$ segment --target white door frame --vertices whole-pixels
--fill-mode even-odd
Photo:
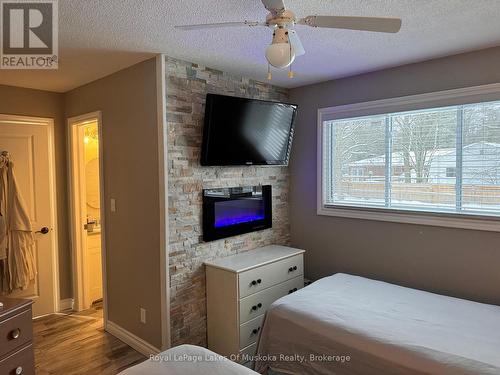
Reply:
[[[103,296],[103,310],[104,326],[106,329],[107,321],[107,293],[105,231],[106,227],[105,218],[104,179],[102,131],[102,116],[100,111],[98,111],[74,117],[68,119],[68,159],[70,210],[71,246],[73,269],[73,280],[74,310],[79,311],[84,308],[87,292],[85,288],[87,276],[82,266],[82,261],[85,249],[83,245],[84,241],[81,235],[82,232],[80,227],[81,215],[81,204],[82,200],[80,179],[79,174],[80,169],[78,165],[80,161],[74,157],[77,145],[79,128],[91,122],[97,122],[98,126],[99,144],[99,168],[101,231],[101,248],[102,270]]]
[[[49,234],[52,236],[52,246],[51,251],[52,255],[53,277],[53,312],[58,312],[60,308],[60,297],[59,270],[58,237],[55,233],[58,231],[57,212],[57,188],[55,172],[55,155],[54,132],[54,120],[50,118],[37,117],[0,114],[0,124],[7,121],[11,124],[20,125],[39,125],[46,126],[48,130],[49,174],[49,187],[52,192],[51,196],[50,213],[51,222],[53,227]],[[34,230],[38,230],[36,227]]]

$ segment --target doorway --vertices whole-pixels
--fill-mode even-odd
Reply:
[[[71,227],[73,270],[74,310],[81,311],[89,309],[102,301],[104,325],[107,321],[105,270],[104,212],[103,199],[104,190],[103,186],[101,112],[96,112],[69,119],[69,140],[68,155],[70,175]]]
[[[36,317],[53,313],[59,310],[59,281],[57,239],[56,230],[57,226],[56,205],[55,159],[54,144],[54,125],[52,119],[7,115],[0,115],[0,153],[8,155],[17,184],[19,195],[22,199],[34,234],[34,261],[36,274],[29,284],[22,288],[7,292],[6,297],[19,298],[28,298],[33,300],[33,316]]]

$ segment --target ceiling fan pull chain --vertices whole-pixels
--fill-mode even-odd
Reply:
[[[288,36],[289,41],[290,55],[290,61],[292,61],[292,62],[289,66],[288,78],[290,79],[294,78],[294,73],[292,69],[293,62],[292,53],[292,45],[290,40],[290,36]]]

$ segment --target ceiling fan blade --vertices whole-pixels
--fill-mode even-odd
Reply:
[[[286,10],[286,7],[284,3],[284,0],[262,0],[262,2],[267,10],[274,14],[280,14]]]
[[[186,30],[195,30],[213,28],[239,27],[246,26],[251,27],[262,26],[266,26],[268,24],[255,21],[245,21],[243,22],[231,22],[217,23],[203,24],[185,25],[173,26],[177,29]]]
[[[402,23],[401,19],[395,18],[362,17],[333,16],[309,16],[298,21],[298,24],[314,27],[332,28],[357,30],[392,33],[397,33],[401,28]]]
[[[293,49],[296,56],[297,57],[305,54],[305,51],[301,41],[298,35],[295,30],[293,30],[289,29],[288,31],[289,41]]]

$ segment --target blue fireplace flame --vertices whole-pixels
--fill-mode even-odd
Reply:
[[[215,202],[215,227],[217,228],[226,227],[239,224],[262,220],[265,218],[264,205],[262,199],[255,199],[250,198],[246,199],[243,199],[228,201]]]

